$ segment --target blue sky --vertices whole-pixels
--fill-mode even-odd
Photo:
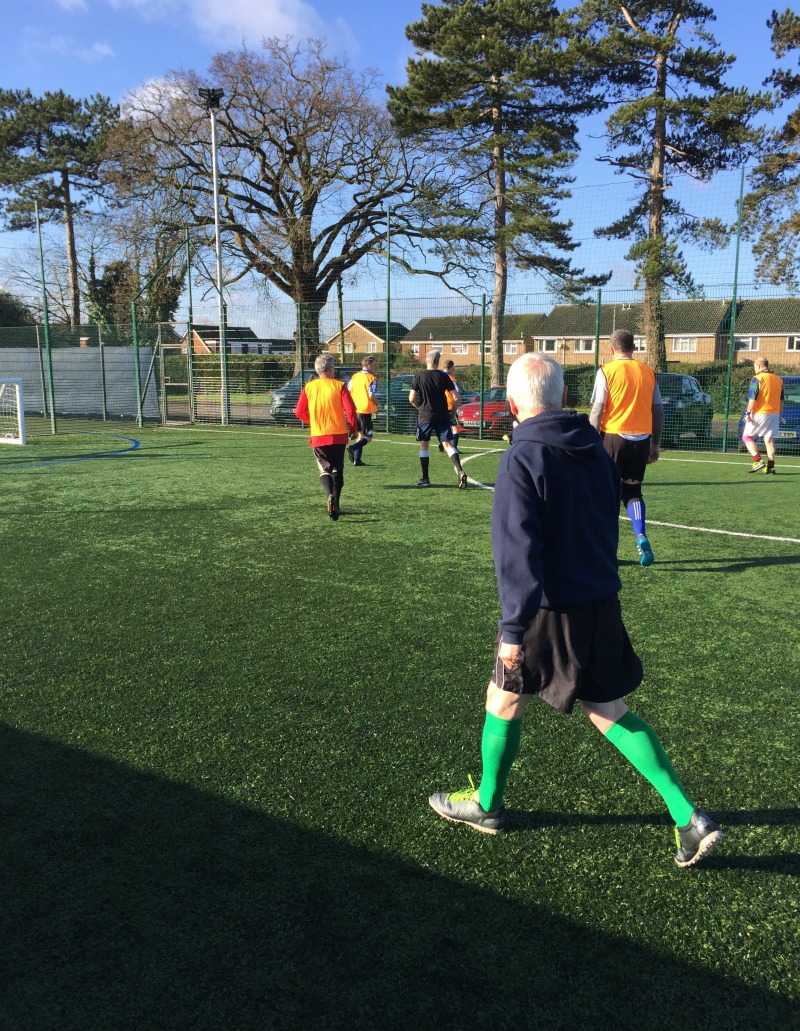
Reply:
[[[336,51],[347,54],[355,68],[376,67],[389,82],[403,81],[405,63],[412,51],[405,37],[405,26],[420,16],[420,0],[231,0],[32,0],[6,5],[1,83],[4,88],[29,88],[36,94],[59,89],[79,98],[100,92],[118,103],[128,91],[173,69],[192,68],[204,72],[214,52],[239,46],[243,39],[253,47],[265,35],[325,36]],[[718,15],[713,30],[721,46],[738,57],[731,80],[758,89],[774,64],[766,22],[773,7],[784,8],[780,0],[708,0]],[[570,213],[576,222],[577,237],[586,240],[584,259],[600,253],[601,243],[590,243],[591,232],[579,223],[597,208],[598,198],[606,202],[628,187],[594,159],[603,147],[587,127],[582,140],[583,152],[576,169],[576,200]],[[738,194],[738,175],[732,175],[712,197],[710,204],[729,209]],[[732,276],[731,259],[708,269],[706,280],[728,281]],[[8,257],[20,237],[1,234],[0,256]],[[747,279],[749,251],[744,248],[741,271]],[[620,267],[620,286],[625,277]]]

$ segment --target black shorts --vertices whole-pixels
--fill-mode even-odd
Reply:
[[[644,479],[650,453],[651,441],[649,437],[642,440],[629,440],[617,434],[609,433],[604,433],[602,438],[605,451],[617,465],[622,481],[641,483]]]
[[[440,443],[452,442],[452,427],[449,413],[440,417],[433,417],[430,422],[419,420],[416,431],[416,440],[419,442],[428,442],[434,434],[438,439]]]
[[[359,432],[364,436],[372,437],[373,433],[372,413],[365,414],[357,413],[357,423]]]
[[[622,620],[619,598],[612,597],[562,610],[540,608],[523,638],[524,659],[521,667],[508,671],[496,655],[502,636],[498,632],[493,679],[498,688],[517,694],[536,694],[558,711],[569,713],[577,700],[592,702],[610,702],[629,694],[641,683],[643,672],[641,662],[634,651]]]
[[[321,474],[328,474],[333,476],[337,474],[341,476],[344,464],[345,444],[330,444],[326,445],[313,447],[314,456],[320,469]]]

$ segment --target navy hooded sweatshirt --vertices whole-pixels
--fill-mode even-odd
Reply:
[[[499,624],[504,642],[519,645],[539,607],[561,609],[614,596],[621,588],[617,564],[620,493],[619,469],[604,450],[600,436],[584,414],[553,409],[526,420],[514,428],[512,445],[501,458],[495,488],[491,528],[493,552],[502,613]]]

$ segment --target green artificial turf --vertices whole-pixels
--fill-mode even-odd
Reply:
[[[687,871],[674,866],[672,831],[661,800],[577,713],[566,718],[532,702],[508,792],[509,834],[494,839],[438,819],[425,803],[430,791],[458,789],[478,773],[482,706],[498,613],[489,539],[490,491],[458,491],[450,462],[433,452],[430,491],[412,488],[420,468],[409,438],[380,439],[366,449],[363,469],[347,467],[342,519],[329,521],[306,437],[294,432],[185,429],[57,437],[0,452],[5,581],[0,700],[2,911],[0,1026],[16,1031],[154,1029],[614,1029],[797,1027],[800,980],[800,850],[797,599],[800,460],[780,460],[775,478],[748,474],[747,456],[668,453],[649,471],[645,493],[656,565],[641,570],[628,521],[619,524],[623,613],[647,674],[630,705],[657,729],[692,798],[722,824],[727,838],[706,864]],[[491,486],[499,457],[466,442],[469,476]],[[708,533],[713,529],[795,539],[782,541]],[[142,445],[118,457],[99,457],[126,447],[126,434]]]

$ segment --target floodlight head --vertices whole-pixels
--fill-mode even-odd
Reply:
[[[224,91],[220,88],[199,88],[198,93],[204,104],[207,111],[219,108],[221,99],[224,95]]]

